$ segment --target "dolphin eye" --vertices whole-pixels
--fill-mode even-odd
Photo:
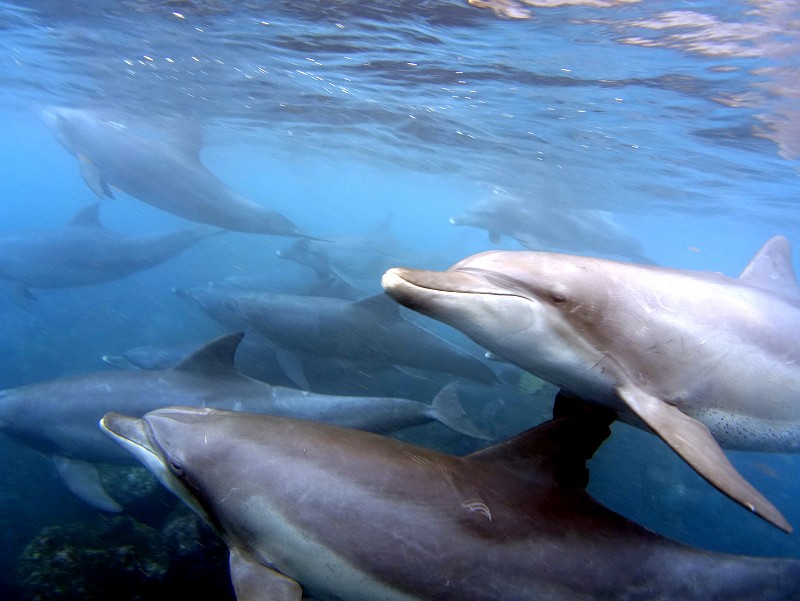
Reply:
[[[555,304],[561,304],[566,302],[567,300],[566,296],[560,293],[556,292],[551,292],[550,296],[550,300]]]
[[[168,463],[169,468],[173,475],[178,476],[178,477],[183,475],[183,469],[181,465],[174,460],[170,460]]]

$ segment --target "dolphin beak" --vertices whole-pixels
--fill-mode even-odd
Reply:
[[[135,418],[112,412],[105,415],[100,421],[100,426],[103,431],[119,444],[131,450],[131,446],[153,453],[153,448],[149,440],[149,436],[147,427],[143,419]]]
[[[105,415],[100,421],[100,428],[115,442],[127,450],[139,461],[168,489],[183,500],[214,527],[209,516],[193,496],[178,479],[171,474],[166,464],[167,460],[157,441],[156,436],[148,422],[148,416],[159,414],[169,417],[175,416],[179,418],[182,413],[204,413],[190,408],[182,411],[181,408],[169,408],[152,412],[143,418],[135,418],[112,412]]]
[[[100,421],[100,428],[115,442],[128,451],[147,468],[166,486],[172,490],[176,489],[166,477],[166,470],[157,446],[153,441],[150,430],[145,418],[135,418],[112,412],[105,415]]]
[[[405,304],[404,299],[413,298],[423,294],[450,293],[509,295],[509,291],[496,284],[479,272],[470,272],[458,270],[438,271],[430,271],[405,268],[391,268],[383,276],[381,282],[384,291],[401,304]]]

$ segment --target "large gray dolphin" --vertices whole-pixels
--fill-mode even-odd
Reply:
[[[179,402],[191,406],[203,406],[312,419],[379,432],[389,432],[435,420],[472,437],[487,438],[467,419],[451,385],[445,387],[431,405],[403,398],[320,395],[295,389],[272,386],[245,376],[234,368],[234,354],[244,334],[238,333],[223,336],[207,344],[172,369],[160,371],[120,371],[98,372],[33,384],[0,391],[0,431],[53,457],[60,475],[69,489],[87,503],[108,511],[118,511],[121,507],[104,491],[94,463],[131,463],[131,456],[109,442],[97,428],[97,421],[110,410],[140,416],[152,410]]]
[[[206,409],[173,407],[157,410],[139,419],[109,413],[100,426],[215,528],[230,549],[230,574],[239,601],[299,601],[303,598],[344,601],[400,601],[446,599],[465,601],[628,601],[639,599],[666,601],[781,601],[800,598],[800,560],[752,558],[701,551],[672,542],[633,523],[597,503],[584,492],[588,476],[585,463],[608,433],[608,415],[565,415],[503,443],[466,457],[448,455],[367,433],[303,421]]]
[[[201,239],[220,231],[202,227],[155,234],[126,234],[103,227],[98,218],[99,203],[93,203],[85,208],[66,226],[49,230],[29,231],[0,234],[0,280],[11,286],[17,296],[32,298],[31,288],[64,288],[91,285],[111,281],[141,270],[161,264]]]
[[[762,247],[738,279],[715,273],[687,271],[568,255],[537,252],[486,252],[463,260],[443,273],[396,268],[385,273],[382,286],[396,301],[457,328],[494,353],[580,397],[613,408],[623,420],[655,432],[713,486],[782,529],[792,530],[782,515],[735,470],[719,447],[782,452],[800,451],[800,294],[792,267],[788,240],[775,236]]]
[[[295,225],[281,214],[251,201],[236,193],[204,166],[199,157],[199,141],[196,135],[172,140],[136,135],[121,119],[107,119],[95,113],[74,108],[52,107],[42,111],[43,119],[59,142],[80,161],[81,175],[91,190],[100,198],[112,197],[112,187],[153,206],[195,222],[208,224],[235,231],[286,236],[303,236]]]

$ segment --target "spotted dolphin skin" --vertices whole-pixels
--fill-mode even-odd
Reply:
[[[734,469],[720,448],[784,452],[800,451],[800,295],[791,262],[789,243],[784,237],[774,237],[763,246],[738,279],[716,273],[679,270],[570,255],[528,251],[488,252],[469,257],[443,272],[393,268],[382,278],[385,291],[400,303],[457,328],[494,353],[577,396],[614,409],[623,420],[656,433],[712,485],[783,530],[792,530],[783,516]]]
[[[80,161],[81,175],[91,190],[101,199],[112,197],[114,188],[151,205],[189,220],[235,231],[286,236],[303,236],[296,226],[286,217],[236,193],[204,166],[199,157],[199,141],[197,136],[161,140],[135,134],[122,120],[106,119],[98,113],[73,108],[51,107],[42,111],[42,118],[60,143]]]
[[[111,413],[102,418],[101,427],[214,527],[230,549],[231,578],[239,601],[299,601],[303,598],[344,601],[457,599],[461,601],[570,601],[646,599],[664,601],[782,601],[800,596],[800,561],[721,555],[680,545],[644,529],[593,501],[584,490],[588,477],[585,463],[608,433],[609,411],[600,415],[566,414],[511,440],[463,458],[440,453],[376,435],[312,422],[207,409],[174,407],[157,410],[139,419]]]

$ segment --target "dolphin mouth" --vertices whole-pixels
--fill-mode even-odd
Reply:
[[[423,290],[435,293],[483,294],[499,296],[522,296],[507,287],[495,282],[496,278],[493,273],[477,269],[461,269],[438,272],[405,268],[391,268],[382,276],[381,283],[382,287],[387,294],[399,302],[401,297],[406,297],[414,290]]]
[[[180,493],[167,472],[165,464],[165,456],[157,443],[156,439],[146,418],[137,418],[123,415],[118,413],[109,412],[99,422],[101,430],[105,433],[115,442],[129,452],[160,481],[168,488],[180,496]]]
[[[127,416],[112,412],[106,414],[99,422],[101,429],[113,440],[128,450],[142,461],[142,454],[146,453],[154,457],[159,458],[156,448],[151,441],[150,431],[146,420]]]
[[[167,466],[169,462],[167,454],[161,447],[149,421],[148,416],[158,414],[162,416],[179,418],[184,414],[202,414],[210,412],[202,408],[191,408],[171,407],[154,411],[141,418],[135,418],[112,412],[105,415],[99,422],[101,429],[115,442],[131,453],[139,461],[169,490],[190,506],[214,528],[220,531],[215,522],[186,486],[172,474]]]

